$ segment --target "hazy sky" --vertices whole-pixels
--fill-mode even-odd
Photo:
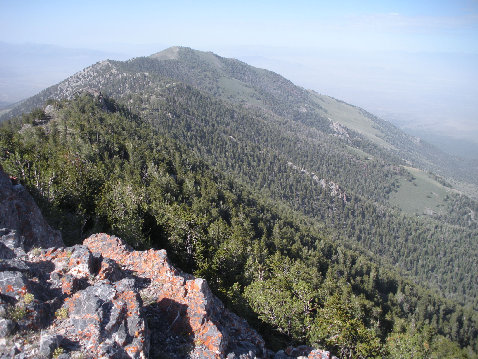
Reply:
[[[478,52],[478,1],[441,0],[427,1],[300,1],[246,1],[147,1],[143,0],[127,1],[76,1],[0,0],[1,8],[0,17],[2,40],[8,42],[28,42],[47,43],[71,47],[99,48],[103,46],[112,47],[113,43],[147,44],[156,43],[172,43],[207,48],[228,45],[258,45],[300,47],[325,47],[367,50],[443,51]]]
[[[173,45],[189,46],[196,49],[212,51],[224,56],[239,58],[257,66],[266,67],[282,74],[298,84],[361,106],[406,127],[422,129],[478,141],[478,0],[422,1],[307,1],[303,0],[289,1],[145,1],[98,1],[0,0],[0,42],[8,44],[50,44],[50,62],[43,64],[44,74],[35,76],[35,62],[42,63],[46,56],[30,51],[28,60],[18,61],[21,51],[9,57],[10,50],[0,53],[0,100],[10,100],[24,92],[14,90],[14,73],[22,76],[26,88],[29,83],[38,87],[51,84],[91,63],[106,57],[121,59],[151,54]],[[75,52],[76,56],[58,50],[55,46],[72,49],[85,49],[83,54]]]

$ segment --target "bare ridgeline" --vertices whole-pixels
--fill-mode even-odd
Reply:
[[[169,263],[165,250],[135,251],[116,237],[105,234],[96,234],[84,240],[83,245],[64,247],[60,233],[51,229],[42,216],[39,209],[28,192],[0,169],[0,358],[157,358],[161,357],[176,358],[330,358],[329,352],[302,346],[275,353],[265,348],[264,340],[245,320],[226,309],[220,300],[211,293],[206,281],[178,270]]]

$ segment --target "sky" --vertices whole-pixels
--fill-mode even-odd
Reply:
[[[297,84],[360,106],[411,131],[426,136],[431,133],[478,144],[478,20],[478,0],[422,1],[310,1],[306,0],[286,1],[184,1],[111,0],[99,1],[0,0],[0,103],[17,101],[61,80],[86,66],[105,58],[120,59],[148,55],[168,47],[179,45],[217,53],[222,56],[238,58],[251,64],[278,72]]]

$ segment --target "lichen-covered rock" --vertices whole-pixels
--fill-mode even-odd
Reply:
[[[0,329],[7,338],[4,345],[0,344],[0,354],[9,357],[13,347],[16,352],[14,357],[35,358],[41,357],[50,358],[54,351],[68,353],[81,352],[84,358],[147,358],[149,350],[149,333],[142,308],[142,301],[138,292],[134,278],[119,274],[120,267],[112,261],[92,254],[86,246],[52,248],[35,254],[31,253],[22,259],[10,259],[11,264],[0,266],[0,286],[2,303],[5,307]],[[101,268],[113,268],[106,277],[97,275]],[[117,279],[126,277],[112,282],[109,278]],[[27,331],[29,340],[24,340]],[[104,259],[106,264],[101,264]]]
[[[0,272],[0,293],[4,298],[4,300],[9,300],[4,297],[8,297],[12,300],[18,300],[27,290],[27,286],[28,284],[24,274],[18,271],[9,271],[8,270]]]
[[[287,357],[297,358],[320,359],[332,359],[336,357],[331,356],[330,352],[318,349],[315,349],[305,345],[302,345],[297,347],[290,347],[286,348],[285,353]]]
[[[213,295],[206,282],[202,279],[193,277],[178,270],[171,265],[164,250],[135,251],[116,237],[103,234],[97,234],[86,239],[84,243],[91,251],[116,262],[124,270],[130,271],[144,283],[141,293],[142,297],[148,299],[148,303],[145,307],[146,314],[149,318],[150,329],[153,334],[151,349],[152,354],[166,350],[171,357],[223,358],[232,353],[246,357],[262,357],[264,353],[264,341],[245,321],[226,309],[220,300]],[[181,345],[183,352],[178,353],[174,346],[174,342]]]
[[[308,347],[289,348],[284,352],[274,355],[265,349],[263,340],[245,321],[226,309],[220,301],[213,295],[205,281],[179,271],[170,264],[164,250],[134,251],[118,238],[100,233],[85,240],[84,245],[54,248],[3,261],[0,267],[0,288],[4,320],[0,320],[0,331],[7,338],[3,346],[0,340],[0,355],[17,358],[32,358],[51,357],[53,352],[68,355],[81,352],[84,358],[144,358],[165,355],[171,358],[220,358],[241,359],[276,357],[293,358],[300,357],[329,359],[328,352],[315,351]]]
[[[78,343],[86,353],[99,357],[121,357],[136,358],[145,357],[147,353],[147,330],[146,325],[141,315],[141,300],[138,294],[131,288],[125,287],[120,284],[116,286],[105,282],[99,282],[76,293],[67,300],[62,308],[65,310],[63,317],[58,319],[58,331],[71,340]]]

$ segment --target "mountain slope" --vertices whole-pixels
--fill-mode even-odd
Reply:
[[[146,58],[137,58],[125,62],[105,61],[92,66],[26,101],[16,111],[38,105],[49,98],[70,98],[83,89],[101,91],[114,97],[154,125],[159,130],[169,134],[221,171],[225,171],[263,194],[332,228],[336,236],[353,246],[358,244],[396,264],[425,283],[431,283],[451,297],[467,303],[475,302],[478,280],[468,274],[476,272],[477,245],[473,239],[476,235],[476,202],[451,189],[447,182],[474,181],[478,177],[453,159],[401,132],[391,125],[358,108],[300,88],[280,76],[269,71],[254,68],[239,61],[185,48],[172,48]],[[433,197],[434,202],[418,201],[411,207],[409,201],[419,198],[406,188],[419,188],[423,198]],[[461,203],[467,203],[466,222],[455,214]],[[417,212],[426,218],[405,217],[400,210],[390,209],[394,205],[410,213]],[[417,180],[417,173],[424,173],[428,180]],[[448,178],[426,173],[431,169]],[[420,172],[405,165],[420,167],[426,171]]]
[[[431,170],[440,175],[452,178],[459,189],[475,194],[477,193],[474,187],[467,186],[467,182],[477,186],[478,169],[443,153],[416,138],[407,135],[389,123],[379,119],[363,110],[329,97],[305,90],[271,71],[255,68],[235,59],[223,58],[212,53],[200,52],[188,48],[174,47],[148,57],[137,58],[124,62],[106,60],[96,64],[78,73],[66,80],[25,101],[2,118],[9,118],[39,106],[49,98],[70,98],[77,92],[87,88],[99,90],[118,98],[147,90],[153,92],[177,80],[231,102],[249,107],[259,108],[265,111],[289,118],[328,133],[340,132],[335,124],[339,124],[363,136],[375,144],[388,150],[393,154],[413,165],[427,171]]]
[[[0,133],[1,165],[31,189],[53,225],[63,231],[65,241],[78,242],[91,233],[105,231],[119,235],[136,247],[159,247],[168,249],[168,254],[181,268],[207,278],[209,285],[233,309],[244,316],[264,334],[269,345],[278,349],[297,342],[324,346],[342,357],[350,356],[358,358],[381,356],[400,358],[410,350],[424,356],[473,358],[477,348],[477,314],[403,277],[376,256],[357,247],[350,249],[339,241],[336,233],[320,226],[320,222],[291,209],[287,204],[264,197],[250,186],[241,185],[237,180],[202,161],[192,152],[179,143],[179,128],[173,133],[132,113],[108,98],[85,94],[69,102],[51,102],[46,108],[2,126]],[[307,174],[285,164],[288,176]],[[344,200],[326,193],[331,205],[339,206]],[[188,116],[174,117],[166,107],[163,117],[174,121]],[[207,112],[206,101],[194,93]],[[184,109],[173,103],[178,116]],[[149,251],[145,254],[152,256],[157,252]],[[196,348],[205,343],[195,342]]]
[[[161,75],[189,84],[194,87],[235,103],[240,103],[250,106],[257,106],[325,131],[330,127],[337,132],[334,123],[338,123],[358,133],[379,146],[390,150],[399,157],[425,170],[431,170],[435,173],[478,185],[478,168],[469,166],[460,166],[462,162],[403,132],[388,122],[382,120],[361,109],[329,97],[297,87],[293,83],[270,71],[255,68],[237,60],[224,58],[211,53],[205,53],[185,48],[171,48],[149,57],[159,61],[159,65],[139,59],[132,60],[128,67],[133,69],[138,65],[153,70],[159,67]]]

